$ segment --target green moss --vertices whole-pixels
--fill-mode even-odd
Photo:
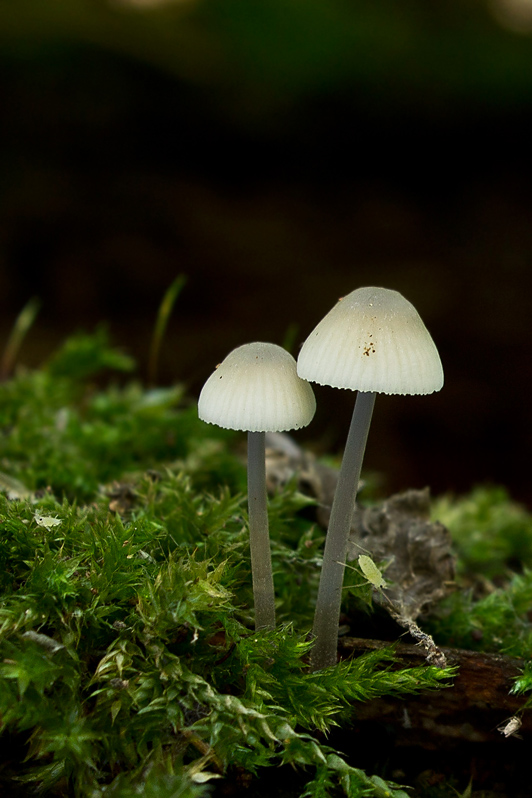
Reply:
[[[131,367],[100,330],[95,336],[76,336],[40,372],[21,372],[0,387],[2,434],[2,484],[8,496],[0,496],[0,710],[4,738],[18,741],[18,755],[6,748],[2,784],[9,790],[17,779],[47,795],[78,798],[202,796],[234,769],[260,775],[264,768],[289,764],[302,776],[302,796],[406,796],[400,787],[356,768],[323,741],[334,726],[350,727],[359,703],[380,696],[402,696],[448,685],[452,672],[431,667],[401,668],[394,661],[393,646],[313,675],[307,665],[323,534],[307,517],[311,501],[290,484],[270,500],[270,520],[279,627],[272,632],[254,632],[244,467],[233,443],[238,437],[201,423],[180,388],[146,391],[135,381],[113,381],[106,387],[97,387],[103,369]],[[436,510],[452,526],[461,559],[461,578],[470,582],[488,566],[501,583],[490,595],[458,591],[437,621],[438,643],[453,639],[488,649],[521,652],[531,643],[527,611],[532,595],[532,581],[526,569],[511,576],[511,563],[527,564],[531,551],[529,517],[498,492],[457,502],[441,501]],[[494,554],[471,540],[471,527],[492,540]],[[516,689],[529,690],[530,677],[526,672]],[[355,570],[347,575],[354,584],[361,579]]]
[[[510,499],[506,491],[499,487],[482,487],[459,499],[444,497],[434,503],[433,516],[449,527],[457,553],[457,591],[439,606],[437,615],[430,623],[431,628],[441,643],[479,651],[500,652],[529,659],[532,648],[532,626],[529,615],[532,598],[532,517],[525,508]]]
[[[90,501],[102,483],[124,478],[129,472],[154,468],[161,464],[190,456],[205,438],[204,426],[197,418],[196,408],[185,400],[181,387],[146,391],[136,382],[121,385],[114,383],[104,390],[97,390],[93,381],[105,369],[129,370],[132,365],[129,359],[109,346],[105,332],[99,331],[94,337],[82,335],[70,340],[42,371],[18,374],[14,379],[0,386],[0,424],[3,431],[1,470],[33,491],[51,486],[53,494],[81,502]],[[227,467],[229,481],[233,487],[239,471],[219,449],[210,458],[219,475]],[[209,435],[211,450],[216,443],[231,438],[213,428]]]
[[[526,567],[532,567],[532,516],[521,505],[510,499],[506,490],[501,487],[478,487],[471,494],[458,499],[447,496],[436,500],[433,505],[433,518],[442,522],[451,532],[458,557],[458,571],[460,576],[467,577],[479,574],[489,579],[506,578],[511,570]]]

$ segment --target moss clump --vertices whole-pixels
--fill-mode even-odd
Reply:
[[[392,649],[379,650],[314,675],[308,671],[307,658],[318,576],[320,531],[299,512],[312,503],[291,484],[271,500],[270,521],[279,628],[270,632],[253,632],[244,467],[227,444],[234,436],[200,423],[180,388],[145,392],[135,381],[99,389],[102,368],[130,369],[131,363],[111,347],[102,331],[71,340],[40,372],[21,372],[0,387],[3,486],[7,495],[0,496],[0,710],[4,743],[0,784],[7,790],[20,783],[51,796],[187,798],[208,795],[228,773],[262,774],[270,766],[290,765],[301,775],[300,795],[311,798],[333,795],[406,797],[400,787],[361,770],[324,742],[324,735],[335,725],[349,726],[357,703],[381,696],[400,696],[448,685],[451,671],[432,667],[396,668]]]
[[[442,522],[451,531],[458,558],[458,572],[465,579],[481,575],[491,581],[504,581],[510,572],[527,567],[532,569],[532,516],[521,505],[510,499],[505,488],[483,486],[475,489],[469,495],[458,498],[446,496],[434,501],[432,510],[434,519]]]
[[[499,487],[478,487],[470,495],[456,499],[444,496],[433,504],[433,515],[450,529],[457,554],[457,591],[440,606],[436,617],[429,623],[441,643],[480,651],[499,652],[529,659],[532,648],[532,625],[529,613],[532,601],[532,517],[525,508],[510,499],[506,491]]]
[[[129,373],[133,367],[132,360],[109,346],[103,327],[94,336],[79,335],[65,343],[42,370],[35,372],[21,372],[13,379],[1,385],[0,427],[3,431],[1,472],[21,481],[31,492],[51,486],[54,495],[83,503],[91,501],[101,485],[125,477],[129,472],[152,468],[192,454],[206,442],[203,424],[198,420],[195,407],[186,401],[179,385],[169,389],[145,391],[138,382],[113,383],[105,390],[98,390],[97,386],[105,369]],[[227,476],[225,482],[234,488],[240,477],[233,458],[227,457],[220,443],[230,436],[214,429],[207,438],[211,453],[209,461],[213,476]],[[195,466],[197,471],[203,467],[203,457]]]

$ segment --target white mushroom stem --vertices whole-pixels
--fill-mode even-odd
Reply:
[[[311,655],[311,669],[315,671],[336,664],[339,622],[348,538],[354,511],[360,475],[375,399],[375,392],[358,392],[332,506],[325,546],[313,630],[315,640]]]
[[[265,432],[250,432],[248,434],[248,509],[250,536],[250,543],[253,589],[255,609],[255,630],[262,628],[274,629],[275,625],[275,603],[268,520],[265,464]]]

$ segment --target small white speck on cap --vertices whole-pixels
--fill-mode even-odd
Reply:
[[[441,389],[443,385],[443,369],[437,348],[414,306],[397,291],[376,287],[359,288],[345,296],[321,321],[303,344],[297,363],[299,377],[324,385],[366,392],[377,392],[389,394],[427,394]]]
[[[241,346],[231,352],[208,379],[202,389],[198,404],[198,415],[203,421],[226,428],[245,431],[264,432],[286,431],[303,427],[309,424],[315,414],[316,404],[312,388],[308,382],[298,377],[294,358],[281,347],[270,343],[255,342]]]

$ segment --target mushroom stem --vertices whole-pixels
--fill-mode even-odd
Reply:
[[[255,612],[255,626],[257,630],[261,628],[273,629],[275,625],[275,604],[268,521],[265,464],[265,432],[250,432],[248,434],[248,508],[252,575]]]
[[[359,392],[355,404],[331,511],[324,552],[313,630],[315,641],[311,654],[311,670],[315,671],[336,664],[337,658],[338,632],[344,573],[348,538],[354,510],[361,468],[375,400],[375,392]]]

